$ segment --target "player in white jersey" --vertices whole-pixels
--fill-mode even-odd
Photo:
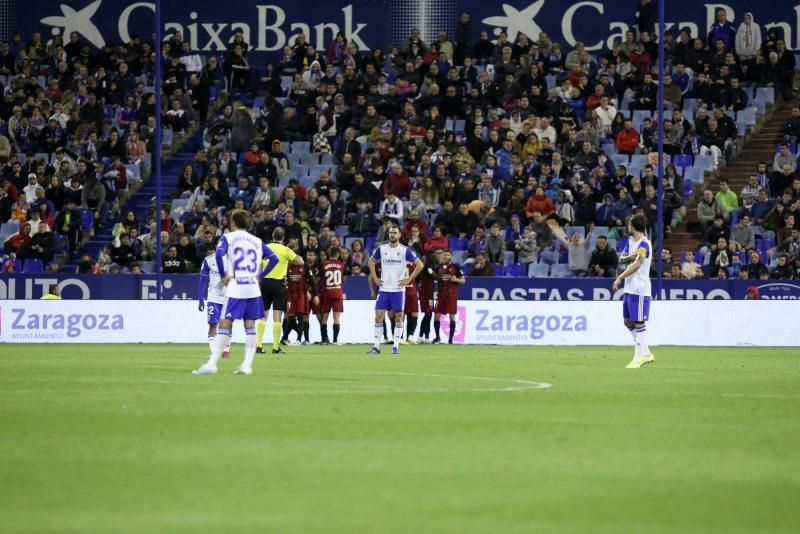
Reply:
[[[256,333],[255,322],[264,315],[263,303],[258,281],[278,264],[278,258],[261,240],[245,230],[251,226],[251,217],[248,211],[235,209],[230,214],[231,233],[222,235],[215,253],[217,266],[221,277],[221,282],[225,287],[225,301],[223,305],[218,329],[211,355],[207,363],[192,373],[201,375],[214,374],[217,370],[216,365],[224,349],[230,342],[233,322],[240,319],[244,321],[246,336],[244,362],[234,373],[248,375],[252,373],[252,363],[256,349]],[[264,269],[260,270],[262,259],[269,260]]]
[[[399,227],[395,225],[389,229],[389,243],[378,246],[368,260],[371,278],[378,289],[375,307],[375,324],[374,345],[368,354],[379,354],[385,314],[387,310],[394,313],[394,339],[392,354],[399,354],[399,345],[403,338],[405,286],[412,283],[422,270],[424,265],[411,248],[405,246],[400,243],[401,232]],[[408,263],[413,263],[415,267],[413,272],[408,276]],[[381,267],[381,277],[377,276],[376,265],[379,260]]]
[[[647,363],[654,362],[654,357],[649,348],[646,338],[646,322],[649,318],[649,310],[651,298],[651,282],[649,278],[650,267],[653,253],[651,244],[645,234],[647,223],[646,217],[640,213],[630,218],[628,228],[631,235],[625,245],[619,259],[620,263],[630,264],[615,280],[612,287],[615,293],[624,280],[623,311],[624,323],[631,333],[635,343],[634,357],[626,368],[638,368]]]
[[[221,281],[221,277],[217,266],[214,246],[209,244],[207,248],[207,254],[202,263],[200,271],[198,291],[198,311],[206,311],[208,326],[208,341],[210,350],[213,350],[213,344],[225,299],[224,292],[225,288]],[[223,352],[222,357],[226,359],[230,359],[230,344]],[[226,270],[230,267],[226,265]]]

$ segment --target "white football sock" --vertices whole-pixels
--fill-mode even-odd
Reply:
[[[251,368],[253,360],[255,355],[257,342],[256,329],[254,328],[246,328],[245,349],[245,355],[242,367],[247,368]]]
[[[206,365],[210,368],[216,368],[218,360],[219,360],[225,347],[230,344],[231,334],[230,330],[219,328],[215,337],[211,355]]]
[[[215,336],[213,335],[209,335],[208,338],[208,342],[210,351],[213,352]]]
[[[404,325],[403,322],[395,323],[394,332],[394,347],[398,347],[403,338]]]
[[[650,350],[647,342],[646,333],[646,329],[647,328],[643,327],[638,330],[639,343],[640,347],[640,355],[650,355]]]
[[[376,322],[374,326],[374,347],[379,349],[381,342],[383,334],[383,321],[379,322]]]

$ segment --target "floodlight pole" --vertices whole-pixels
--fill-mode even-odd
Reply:
[[[664,172],[664,80],[665,70],[664,59],[665,51],[664,47],[665,35],[665,0],[658,0],[658,31],[659,39],[658,70],[659,78],[657,99],[658,103],[658,113],[657,117],[658,125],[657,135],[658,145],[657,184],[656,183],[657,203],[656,245],[654,252],[657,251],[656,298],[661,298],[663,266],[661,250],[663,246],[664,225],[663,216],[663,199],[664,191],[662,183]]]
[[[162,71],[161,0],[155,0],[155,45],[156,59],[154,89],[155,93],[156,125],[153,161],[155,176],[156,195],[155,196],[156,240],[155,263],[157,282],[156,294],[158,300],[162,300],[162,242],[161,238],[162,228],[161,212],[162,200],[161,150],[162,136],[161,105],[161,87]]]

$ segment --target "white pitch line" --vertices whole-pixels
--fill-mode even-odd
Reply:
[[[311,395],[315,394],[328,395],[344,394],[435,393],[507,392],[526,391],[551,388],[553,384],[522,379],[452,375],[423,373],[334,370],[292,369],[272,369],[268,373],[318,373],[322,372],[379,376],[398,376],[459,379],[464,380],[484,381],[514,384],[506,387],[494,388],[470,388],[464,389],[456,387],[446,388],[396,388],[378,385],[365,384],[363,389],[346,388],[330,390],[313,390],[259,391],[257,395]],[[26,381],[49,382],[99,383],[97,380],[90,379],[49,377],[45,378],[33,377],[26,377]],[[189,381],[161,380],[142,381],[138,380],[127,380],[115,378],[109,382],[116,383],[127,383],[184,385],[193,383]],[[291,386],[291,384],[283,382],[269,382],[269,386]],[[203,390],[198,393],[228,393],[224,390]],[[90,392],[94,393],[118,393],[115,391],[98,389]],[[148,393],[153,391],[137,391],[141,393]],[[130,392],[120,390],[119,393]],[[200,377],[198,380],[207,380]],[[82,390],[81,393],[90,393]]]

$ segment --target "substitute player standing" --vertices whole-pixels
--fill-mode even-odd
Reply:
[[[343,285],[346,278],[346,268],[343,262],[339,259],[340,251],[338,247],[333,246],[328,251],[329,259],[324,260],[321,264],[320,270],[322,293],[320,300],[320,310],[321,314],[320,325],[322,340],[322,344],[330,344],[327,329],[327,323],[329,315],[333,311],[333,342],[337,344],[340,330],[340,319],[343,312],[343,302],[344,298]]]
[[[652,258],[652,246],[645,234],[647,221],[644,215],[638,214],[630,218],[628,228],[631,235],[625,244],[619,259],[621,263],[630,264],[614,281],[612,288],[615,293],[624,280],[623,311],[624,323],[631,333],[635,342],[634,359],[625,367],[633,369],[654,361],[654,357],[649,348],[646,338],[646,322],[649,317],[649,310],[651,298],[651,283],[649,278],[650,266]]]
[[[280,227],[273,229],[272,242],[266,246],[278,257],[278,265],[267,274],[260,284],[260,288],[265,312],[263,319],[258,320],[257,331],[257,352],[263,353],[263,338],[268,312],[272,307],[273,323],[272,354],[284,353],[279,345],[281,339],[283,314],[286,310],[286,277],[289,264],[302,265],[304,260],[292,250],[284,245],[285,230]]]
[[[259,287],[259,280],[278,264],[278,257],[260,240],[245,230],[251,226],[251,216],[247,211],[236,209],[231,212],[229,219],[231,232],[221,235],[215,254],[222,283],[225,287],[225,299],[212,353],[207,363],[192,373],[199,375],[215,374],[217,370],[217,363],[224,349],[230,343],[233,321],[243,319],[246,333],[245,354],[242,365],[236,369],[235,374],[252,375],[252,364],[256,348],[256,333],[255,322],[264,315],[263,303]],[[267,265],[263,270],[259,270],[263,259],[267,259]],[[226,258],[231,269],[226,269]]]
[[[466,283],[459,265],[452,263],[452,256],[450,251],[443,251],[443,257],[442,264],[438,266],[436,271],[439,284],[438,293],[438,297],[435,308],[434,325],[435,335],[434,344],[441,342],[440,337],[440,328],[441,324],[440,319],[442,314],[448,314],[450,320],[449,337],[448,343],[452,344],[456,327],[457,313],[457,309],[458,285]]]
[[[394,313],[394,339],[392,354],[399,354],[399,345],[403,338],[405,287],[414,281],[424,267],[423,262],[419,259],[411,248],[400,244],[401,232],[399,226],[393,225],[389,231],[389,243],[378,246],[370,257],[368,263],[372,281],[379,288],[375,306],[374,345],[368,354],[379,354],[383,330],[384,317],[387,311]],[[412,273],[407,276],[407,263],[413,263],[415,267]],[[381,266],[381,273],[379,278],[376,271],[377,261]]]
[[[224,294],[224,287],[221,282],[221,277],[217,268],[214,245],[209,245],[207,249],[207,254],[202,263],[199,279],[198,296],[198,311],[207,310],[208,334],[209,349],[212,351],[222,308],[225,299]],[[223,352],[222,357],[226,359],[231,358],[229,344]]]

